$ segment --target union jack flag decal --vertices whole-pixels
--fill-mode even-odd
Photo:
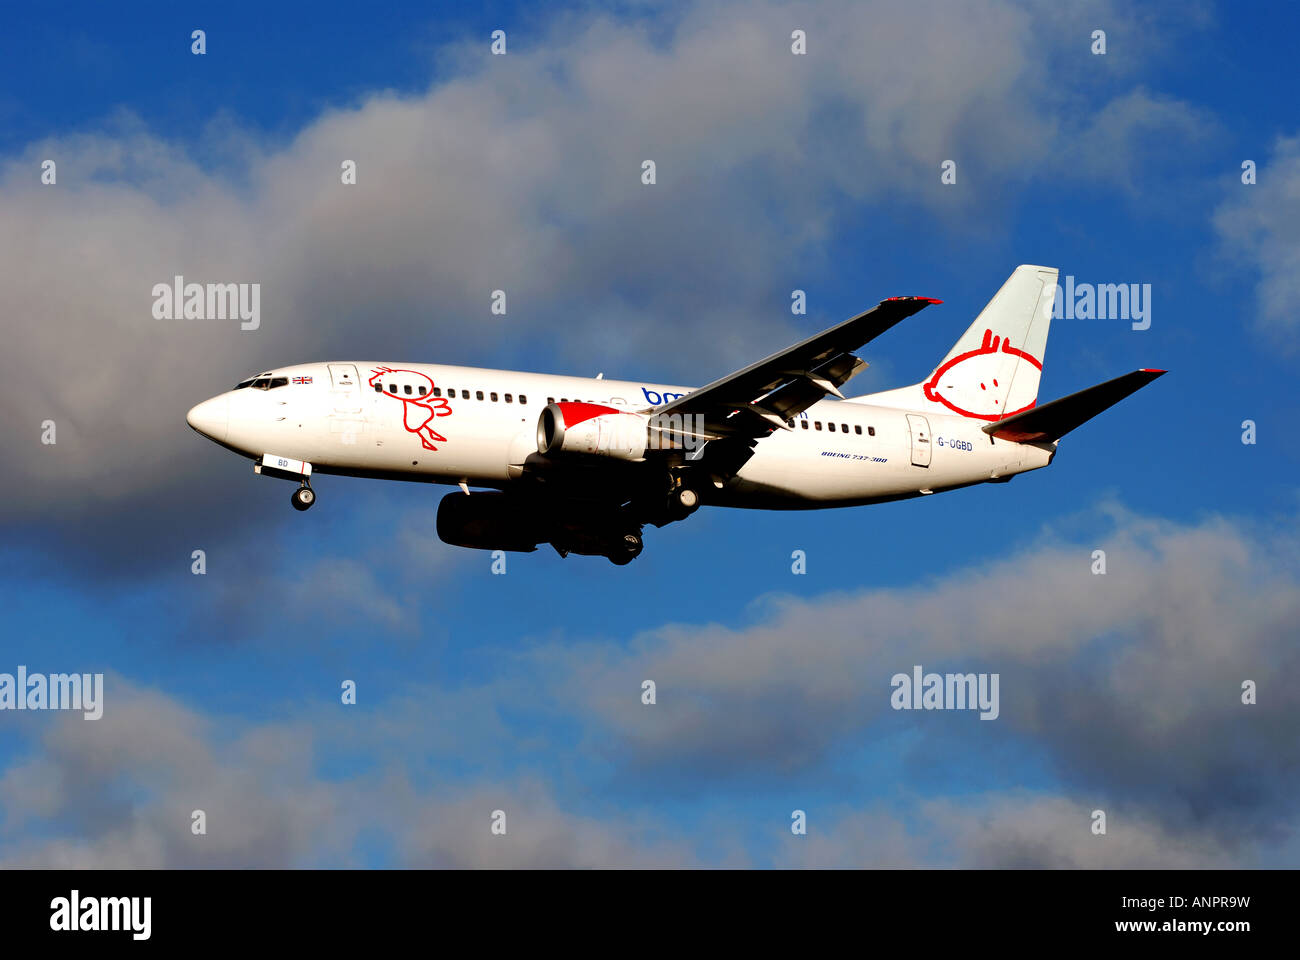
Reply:
[[[292,378],[292,382],[295,384],[312,384],[313,378],[309,376],[300,376]]]

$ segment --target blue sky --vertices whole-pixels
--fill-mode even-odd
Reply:
[[[1294,865],[1295,694],[1278,692],[1244,718],[1233,691],[1296,666],[1288,617],[1296,608],[1295,278],[1300,160],[1288,68],[1296,14],[1285,5],[1252,15],[1210,4],[1121,7],[984,3],[964,23],[944,5],[680,5],[516,9],[511,5],[397,5],[381,16],[346,7],[134,6],[128,18],[93,4],[15,13],[0,43],[0,244],[15,346],[6,353],[6,506],[0,560],[8,617],[2,669],[108,671],[106,719],[0,714],[0,861],[119,865],[1012,864],[1034,843],[1045,865]],[[1065,440],[1051,470],[919,501],[788,515],[710,509],[648,536],[632,567],[538,550],[492,576],[488,554],[443,547],[432,528],[440,488],[323,477],[309,515],[289,510],[287,490],[188,431],[183,411],[261,366],[358,355],[700,384],[897,293],[945,300],[870,345],[856,394],[916,382],[929,372],[1018,262],[1051,264],[1082,282],[1152,284],[1151,329],[1116,320],[1057,320],[1049,339],[1040,400],[1150,365],[1171,374]],[[269,305],[264,333],[150,326],[146,280],[208,269],[263,282]],[[886,712],[889,675],[912,666],[1002,672],[1005,719]],[[338,156],[360,156],[358,195],[336,199]],[[661,156],[660,192],[648,201],[635,180],[641,156]],[[1112,810],[1114,843],[1088,846],[1087,812]],[[492,847],[486,819],[499,806],[510,814],[515,845]],[[485,321],[487,290],[511,290],[509,319]],[[69,425],[54,449],[36,443],[44,416]],[[789,29],[808,27],[807,61],[790,60]],[[209,808],[210,836],[189,837],[188,810]],[[59,185],[41,193],[40,159],[59,159]],[[661,677],[656,707],[638,702],[644,677]],[[486,56],[491,30],[507,30],[508,56]],[[794,808],[810,812],[809,837],[789,835]],[[809,316],[788,314],[794,288],[809,291]],[[1087,573],[1095,548],[1108,549],[1107,578]],[[341,680],[357,681],[359,705],[338,704]],[[956,159],[958,184],[940,185],[939,163]],[[193,28],[207,30],[207,55],[189,54]],[[190,575],[190,550],[206,550],[207,574]],[[1095,28],[1108,30],[1107,54],[1088,52]],[[807,552],[808,575],[791,574],[791,551]],[[1240,183],[1246,159],[1258,163],[1259,183]],[[1240,442],[1244,419],[1257,422],[1258,443]]]

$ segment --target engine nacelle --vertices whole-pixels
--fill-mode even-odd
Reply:
[[[470,494],[459,492],[449,493],[440,502],[437,514],[436,528],[440,539],[451,545],[482,549],[530,552],[547,539],[539,530],[537,519],[513,499],[500,492],[489,491]]]
[[[547,404],[540,415],[537,431],[538,453],[551,454],[559,452],[593,454],[624,460],[643,460],[648,444],[649,416],[625,411],[613,406],[573,401]]]

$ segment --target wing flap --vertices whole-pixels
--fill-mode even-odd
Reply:
[[[940,300],[922,297],[896,297],[885,300],[869,310],[745,368],[713,382],[654,410],[657,415],[674,413],[703,415],[709,431],[724,436],[764,437],[829,394],[839,396],[839,388],[868,364],[852,353],[901,321]]]

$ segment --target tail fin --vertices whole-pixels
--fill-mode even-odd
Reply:
[[[872,403],[940,413],[952,413],[992,422],[1032,408],[1036,402],[1044,354],[1054,303],[1058,271],[1050,267],[1022,265],[1017,268],[932,373],[920,384],[871,396]]]

